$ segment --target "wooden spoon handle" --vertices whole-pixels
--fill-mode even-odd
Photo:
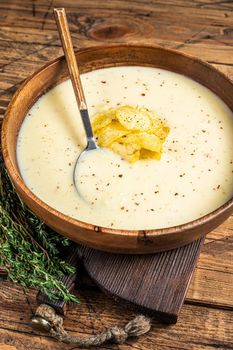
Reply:
[[[68,68],[72,83],[76,98],[80,110],[87,109],[86,102],[83,89],[77,64],[76,59],[74,52],[72,43],[70,33],[66,16],[65,9],[63,8],[54,8],[54,14],[61,42],[62,42],[63,50],[65,55]]]

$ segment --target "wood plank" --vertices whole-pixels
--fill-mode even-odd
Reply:
[[[106,253],[85,247],[80,247],[82,259],[82,261],[88,274],[97,285],[108,294],[113,296],[117,300],[122,300],[137,306],[140,310],[152,312],[161,320],[166,323],[176,323],[180,310],[183,305],[184,299],[202,246],[204,238],[200,239],[180,248],[155,254],[142,255],[140,256],[135,255],[113,254]]]
[[[207,237],[205,241],[205,243],[209,243],[207,242],[212,241],[219,239],[223,239],[229,237],[233,235],[233,215],[231,215],[225,222],[207,235]]]
[[[233,302],[232,298],[233,292],[233,276],[232,271],[229,272],[210,270],[211,263],[207,268],[197,267],[192,278],[185,301],[185,303],[192,304],[203,305],[211,307],[216,307],[225,309],[229,309],[233,310]],[[96,287],[92,280],[86,275],[79,275],[79,282],[82,287],[87,288],[92,288]],[[198,264],[199,265],[202,258],[202,254],[199,259]],[[216,294],[216,290],[218,291]]]
[[[3,350],[17,350],[15,346],[7,345],[2,344],[4,343],[0,343],[0,349]]]
[[[205,268],[209,270],[225,272],[229,274],[233,274],[233,236],[225,238],[225,239],[207,243],[202,249],[202,253],[200,261],[198,263],[198,267]]]
[[[197,267],[192,278],[185,301],[185,304],[198,305],[202,305],[208,307],[219,308],[224,309],[233,310],[233,304],[232,299],[233,291],[232,274],[228,274],[223,272],[217,272],[213,270],[204,269]],[[88,276],[79,276],[81,288],[95,288],[96,286],[93,281],[88,278]],[[216,290],[218,291],[216,294]]]
[[[232,65],[216,64],[212,63],[214,66],[225,74],[232,80],[233,80],[233,67]],[[210,62],[211,64],[211,61]]]
[[[125,39],[123,36],[122,40],[130,40],[132,35],[138,40],[145,38],[145,35],[154,42],[155,38],[160,38],[160,40],[171,41],[173,40],[177,42],[176,47],[185,43],[196,43],[200,39],[206,41],[210,45],[216,46],[216,41],[219,47],[230,44],[231,36],[228,27],[231,23],[232,19],[232,15],[227,16],[217,10],[192,8],[192,11],[187,11],[182,7],[176,6],[176,16],[171,10],[169,5],[158,3],[153,8],[145,2],[141,3],[136,1],[131,1],[132,7],[130,7],[123,1],[114,1],[101,4],[101,11],[95,11],[100,9],[100,3],[96,4],[89,0],[84,3],[82,2],[70,8],[68,3],[66,3],[68,16],[71,28],[74,32],[90,38],[92,32],[95,31],[95,27],[110,25],[114,24],[115,26],[124,24],[131,35]],[[45,28],[44,18],[46,9],[46,30],[56,31],[52,9],[44,6],[37,6],[37,15],[33,17],[31,8],[27,5],[23,6],[18,2],[18,6],[12,8],[9,15],[9,9],[3,10],[9,5],[2,3],[2,15],[6,13],[9,27],[18,27],[26,29],[37,28],[40,32],[43,24]],[[54,0],[54,6],[60,6],[64,3],[60,1]],[[137,18],[133,17],[133,12],[137,12]],[[25,1],[32,6],[32,2]],[[111,17],[109,17],[109,11],[111,11]],[[147,5],[150,10],[147,11]]]
[[[186,302],[194,304],[200,304],[208,306],[224,308],[233,310],[233,297],[232,299],[233,291],[233,273],[227,273],[215,271],[197,267],[195,271],[187,293]]]
[[[197,268],[196,268],[189,287],[185,302],[191,304],[199,304],[213,307],[217,307],[225,309],[229,309],[233,310],[233,276],[232,269],[227,271],[224,267],[221,272],[221,270],[215,268],[211,269],[211,262],[206,267],[201,267],[202,263],[202,253],[199,259]],[[81,278],[81,286],[86,287],[93,287],[96,285],[94,283],[84,276],[80,276]],[[216,290],[218,291],[216,294]]]
[[[80,0],[72,1],[74,0],[66,0],[65,4],[67,8],[81,7],[88,7],[88,8],[105,6],[106,7],[114,9],[123,6],[128,9],[136,9],[137,7],[142,8],[148,8],[152,11],[157,8],[161,7],[172,12],[172,8],[180,9],[180,10],[188,12],[188,8],[189,9],[195,10],[203,12],[206,10],[210,13],[214,10],[216,12],[227,12],[227,9],[231,11],[233,6],[231,0],[223,1],[213,2],[213,0],[175,0],[166,0],[166,4],[161,0],[152,0],[145,2],[134,0],[128,0],[128,4],[123,2],[122,0],[114,0],[108,3],[101,1],[98,5],[91,0],[86,0],[85,3]],[[36,1],[33,7],[34,0],[28,0],[23,2],[23,3],[19,0],[11,0],[10,7],[7,0],[1,0],[1,6],[8,10],[14,11],[27,10],[36,16],[37,11],[43,10],[43,11],[47,10],[50,6],[49,2],[45,0]],[[64,6],[64,2],[61,0],[56,0],[52,2],[54,7],[60,7]]]
[[[213,309],[204,307],[189,305],[184,305],[178,323],[172,326],[164,327],[154,319],[152,329],[149,334],[141,337],[137,340],[130,340],[124,345],[119,346],[115,345],[106,345],[102,349],[113,349],[126,350],[135,349],[162,350],[166,349],[183,350],[223,349],[232,349],[233,329],[232,311]],[[62,350],[70,349],[70,346],[58,343],[45,336],[41,337],[39,333],[32,331],[28,325],[31,313],[28,301],[34,310],[35,291],[31,290],[27,292],[28,303],[26,297],[21,287],[13,286],[3,282],[0,286],[0,292],[4,299],[1,304],[0,343],[14,347],[18,350],[32,349],[38,350],[47,349]],[[108,298],[93,288],[87,289],[82,289],[80,296],[82,303],[69,311],[64,324],[66,330],[72,334],[83,336],[93,334],[102,330],[115,324],[123,325],[135,316],[135,312],[125,309],[124,304],[119,304]]]

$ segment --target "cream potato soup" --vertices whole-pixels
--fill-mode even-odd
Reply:
[[[227,106],[211,91],[187,77],[161,69],[131,66],[133,67],[117,67],[95,70],[81,76],[86,96],[90,116],[111,107],[115,108],[122,105],[134,105],[143,106],[154,112],[158,117],[165,120],[171,130],[163,146],[163,153],[160,160],[141,160],[134,163],[129,163],[116,154],[104,149],[95,156],[95,151],[83,158],[79,171],[79,183],[81,192],[85,198],[78,195],[73,183],[73,173],[74,165],[79,153],[86,145],[85,135],[70,80],[63,82],[41,97],[30,110],[25,119],[19,132],[17,154],[19,169],[26,184],[34,194],[50,206],[63,213],[82,221],[110,228],[129,229],[152,229],[168,227],[189,222],[215,210],[231,198],[233,193],[233,115]]]

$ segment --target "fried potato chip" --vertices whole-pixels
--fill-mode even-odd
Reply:
[[[152,126],[151,129],[153,129],[157,130],[163,127],[164,125],[163,121],[159,118],[154,115],[151,115]]]
[[[116,120],[116,114],[114,109],[111,109],[107,111],[96,115],[95,117],[94,115],[92,122],[92,126],[94,133],[98,130],[105,127],[111,123],[115,118]]]
[[[161,126],[160,128],[154,129],[153,129],[147,133],[151,133],[159,137],[161,139],[159,140],[165,141],[165,140],[168,135],[170,130],[169,128],[165,126]]]
[[[160,152],[162,143],[159,137],[153,134],[149,134],[145,132],[141,133],[139,133],[129,134],[119,140],[119,142],[123,142],[127,144],[129,144],[134,143],[140,145],[142,149],[143,148],[156,152]]]
[[[161,158],[162,153],[161,152],[159,153],[148,150],[142,148],[140,151],[140,159],[153,159],[160,160]]]
[[[122,144],[118,142],[115,142],[110,145],[111,150],[118,154],[124,159],[132,163],[138,161],[140,156],[140,149],[141,147],[136,144]]]
[[[95,116],[92,121],[93,130],[98,143],[102,147],[107,147],[119,155],[126,160],[133,163],[141,159],[160,159],[161,157],[163,144],[169,132],[169,128],[165,124],[165,122],[158,118],[143,107],[122,106],[115,109],[110,109]]]
[[[113,143],[115,141],[125,135],[126,135],[131,132],[130,131],[126,129],[117,121],[112,121],[109,125],[96,131],[95,135],[96,135],[98,142],[99,145],[103,147],[107,147]]]
[[[126,129],[131,130],[149,130],[152,126],[152,122],[150,116],[150,114],[143,108],[134,107],[128,106],[122,106],[116,110],[116,116],[119,121]]]

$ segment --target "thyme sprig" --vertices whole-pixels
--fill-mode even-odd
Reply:
[[[4,166],[2,156],[0,156],[0,264],[7,272],[8,279],[27,288],[32,287],[36,288],[52,299],[62,298],[68,302],[74,302],[78,303],[78,299],[72,294],[69,291],[59,279],[66,273],[73,273],[75,269],[60,258],[60,251],[70,244],[69,240],[59,235],[49,228],[37,217],[32,213],[22,201],[16,192]]]

